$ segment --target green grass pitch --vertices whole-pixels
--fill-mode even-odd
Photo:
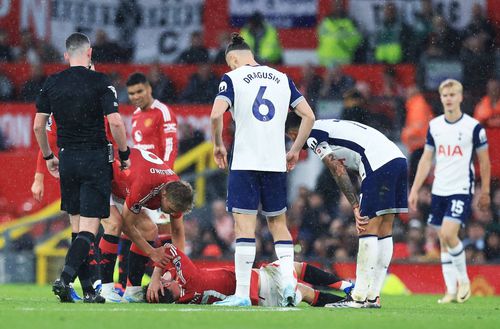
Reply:
[[[217,307],[209,305],[160,305],[138,304],[62,304],[57,301],[49,286],[42,287],[30,285],[0,285],[0,328],[7,329],[23,328],[34,329],[56,329],[60,328],[71,329],[75,328],[94,329],[104,328],[109,329],[124,328],[148,329],[152,328],[179,329],[215,328],[219,329],[254,328],[278,328],[282,329],[295,328],[315,329],[352,328],[387,328],[410,329],[415,328],[432,329],[500,328],[500,297],[474,297],[465,304],[438,305],[436,301],[438,297],[429,295],[395,296],[382,296],[383,309],[377,310],[359,310],[314,308],[302,303],[299,308],[263,308],[259,307],[243,308]]]

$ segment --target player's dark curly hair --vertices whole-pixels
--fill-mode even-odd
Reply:
[[[168,183],[164,188],[166,192],[168,200],[172,203],[173,208],[184,213],[190,211],[193,206],[194,193],[192,187],[188,182],[182,181],[174,181]]]
[[[128,77],[126,84],[127,87],[139,84],[147,84],[149,83],[146,77],[143,73],[137,72],[135,72]]]
[[[171,291],[167,289],[164,289],[164,295],[162,295],[160,291],[158,292],[159,298],[159,303],[168,304],[174,303],[174,299],[173,295]],[[143,295],[144,301],[148,302],[147,301],[147,291],[149,287],[149,284],[143,287]]]
[[[248,45],[241,36],[237,32],[233,32],[231,35],[231,41],[228,45],[225,52],[226,56],[230,51],[235,50],[250,50],[250,48]]]

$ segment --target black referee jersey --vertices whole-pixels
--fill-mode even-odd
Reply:
[[[63,71],[48,77],[36,101],[37,112],[49,115],[53,113],[57,127],[57,144],[59,148],[80,149],[96,149],[107,145],[104,121],[104,116],[118,111],[118,104],[116,92],[109,79],[105,74],[93,71],[83,66],[73,66]]]

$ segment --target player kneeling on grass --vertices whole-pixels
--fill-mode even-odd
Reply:
[[[189,184],[179,180],[178,176],[158,157],[152,153],[143,150],[131,149],[130,158],[134,164],[128,170],[120,170],[117,164],[113,164],[114,175],[112,191],[112,197],[111,216],[103,222],[105,233],[99,245],[101,257],[102,295],[109,302],[143,302],[142,295],[141,282],[149,258],[157,263],[165,265],[170,261],[165,254],[165,247],[153,248],[154,242],[158,234],[157,225],[151,220],[151,210],[159,209],[170,216],[173,243],[183,250],[185,241],[183,221],[183,213],[191,209],[193,201],[193,190]],[[122,299],[114,289],[113,275],[117,254],[119,236],[122,230],[133,242],[130,249],[128,271],[128,284]]]
[[[347,308],[380,308],[380,293],[393,252],[392,229],[395,214],[408,212],[407,205],[407,160],[397,146],[376,129],[353,121],[339,120],[317,120],[306,143],[329,169],[337,184],[352,206],[359,238],[356,274],[356,287],[346,299],[339,303],[332,303],[326,307]],[[296,139],[301,119],[294,113],[289,113],[286,124],[286,133],[292,140]],[[361,198],[357,195],[345,168],[357,171],[361,179]]]
[[[235,292],[236,284],[235,270],[233,266],[214,268],[199,268],[181,251],[171,244],[166,244],[166,255],[171,260],[166,272],[161,265],[155,267],[150,284],[144,288],[144,298],[151,303],[210,304],[224,299]],[[295,303],[304,301],[313,306],[322,306],[342,300],[344,298],[329,293],[321,292],[303,283],[341,290],[348,294],[352,289],[354,285],[318,268],[306,263],[295,262],[294,266],[298,281]],[[278,261],[251,270],[250,298],[253,306],[281,307],[283,284]]]

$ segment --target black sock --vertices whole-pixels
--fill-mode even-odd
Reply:
[[[118,249],[119,271],[119,283],[123,286],[121,287],[125,288],[127,284],[128,268],[128,261],[131,244],[132,243],[130,240],[126,239],[120,239],[119,250]]]
[[[67,253],[65,260],[65,265],[61,274],[61,280],[66,284],[73,282],[78,273],[79,268],[82,264],[87,259],[91,244],[92,244],[95,238],[94,234],[90,232],[84,231],[78,234],[74,241],[71,245]]]
[[[71,242],[73,243],[76,238],[78,234],[77,232],[72,232],[71,235]]]
[[[92,283],[96,282],[96,281],[101,279],[99,262],[100,258],[100,254],[98,248],[98,243],[97,241],[91,245],[91,249],[90,249],[88,262],[89,266],[89,276]]]
[[[310,284],[318,286],[322,286],[326,287],[334,283],[342,280],[334,274],[324,271],[316,267],[306,263],[303,276],[303,281]]]
[[[327,304],[331,303],[335,303],[340,301],[344,299],[344,298],[333,294],[317,291],[318,296],[316,299],[315,303],[311,304],[313,305],[311,306],[322,307]]]
[[[135,249],[136,246],[132,246],[129,254],[128,275],[128,280],[131,286],[141,286],[142,278],[145,272],[147,264],[149,260],[149,257],[144,255],[139,254],[140,250]],[[148,241],[153,247],[155,241]]]
[[[78,271],[78,277],[80,281],[82,288],[83,293],[86,294],[91,293],[95,293],[95,291],[92,284],[90,268],[89,262],[89,258],[87,258],[81,265]]]
[[[101,240],[99,245],[100,255],[100,262],[99,262],[101,273],[101,277],[102,283],[113,283],[113,277],[117,256],[119,237],[107,234],[104,234]]]

